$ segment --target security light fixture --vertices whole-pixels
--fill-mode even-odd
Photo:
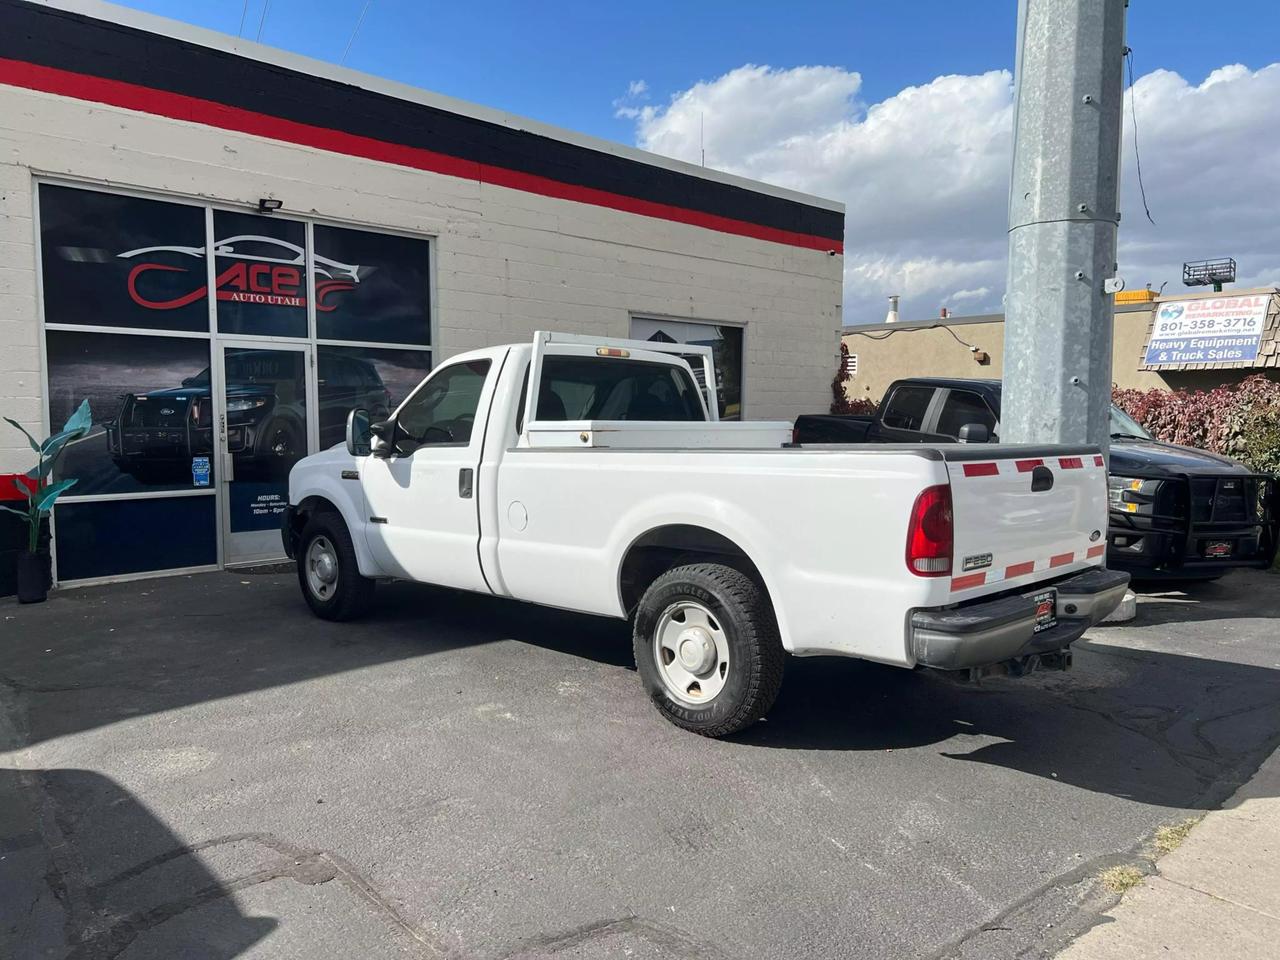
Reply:
[[[1221,291],[1224,283],[1234,282],[1236,278],[1236,261],[1232,258],[1222,258],[1220,259],[1190,262],[1184,263],[1183,280],[1185,286],[1213,286],[1215,291]]]
[[[280,209],[283,204],[282,200],[274,198],[260,198],[258,201],[258,212],[266,214],[274,212]]]

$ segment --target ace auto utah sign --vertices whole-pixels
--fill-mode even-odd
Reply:
[[[1165,302],[1158,307],[1145,357],[1145,365],[1155,367],[1196,363],[1246,362],[1256,360],[1271,299],[1268,295],[1208,298]]]

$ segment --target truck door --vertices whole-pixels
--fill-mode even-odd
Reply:
[[[924,432],[926,425],[934,421],[942,392],[931,385],[906,383],[894,388],[883,405],[878,419],[873,423],[874,439],[880,442],[895,443],[949,442],[946,438]]]
[[[487,411],[495,377],[490,359],[453,363],[438,368],[395,413],[394,450],[389,457],[370,456],[363,460],[361,482],[369,515],[365,528],[368,545],[381,568],[403,578],[458,588],[489,592],[481,571],[478,552],[479,525],[475,491],[483,439],[483,411]]]
[[[983,397],[971,391],[952,388],[945,391],[945,396],[941,403],[936,422],[932,427],[934,434],[946,439],[942,442],[953,442],[957,440],[961,427],[976,424],[986,427],[991,442],[998,442],[998,419]]]

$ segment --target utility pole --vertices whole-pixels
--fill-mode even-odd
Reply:
[[[1011,183],[1001,439],[1008,441],[1109,444],[1113,309],[1110,281],[1115,275],[1126,0],[1019,0],[1013,162]]]

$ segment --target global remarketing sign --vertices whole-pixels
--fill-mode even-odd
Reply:
[[[1195,363],[1244,362],[1257,360],[1271,297],[1267,295],[1209,298],[1164,302],[1158,306],[1144,364],[1157,367]]]

